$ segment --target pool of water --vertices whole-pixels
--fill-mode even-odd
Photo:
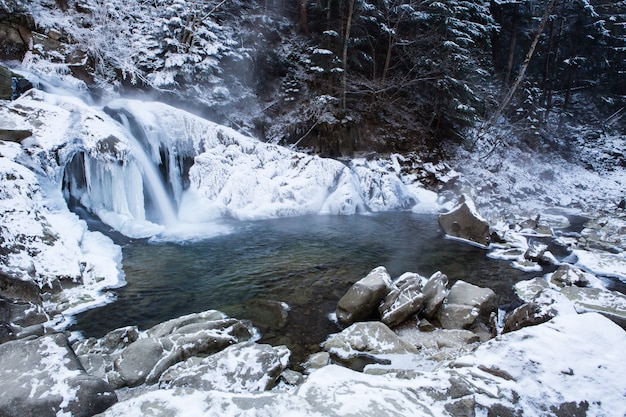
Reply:
[[[137,325],[143,329],[180,315],[216,308],[234,317],[251,320],[261,330],[264,342],[290,346],[294,362],[301,361],[311,352],[319,350],[319,343],[339,329],[328,318],[339,299],[351,285],[379,265],[384,265],[394,278],[409,270],[428,277],[437,270],[447,274],[451,281],[461,279],[477,285],[492,288],[498,296],[500,305],[506,308],[517,302],[512,290],[513,283],[542,274],[524,272],[511,268],[509,262],[489,259],[485,250],[465,243],[443,238],[435,215],[421,215],[403,212],[393,212],[371,215],[339,216],[310,216],[246,222],[230,222],[232,233],[200,241],[181,243],[151,243],[144,241],[126,242],[123,247],[123,265],[127,282],[125,287],[115,290],[117,302],[80,314],[71,330],[81,331],[86,337],[100,337],[110,330],[127,325]],[[279,302],[289,305],[288,316],[282,317]]]

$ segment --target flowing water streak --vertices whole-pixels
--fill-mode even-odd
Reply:
[[[142,145],[132,133],[127,116],[122,111],[118,115],[126,131],[132,151],[133,155],[139,164],[143,174],[144,183],[147,185],[149,193],[158,212],[161,221],[164,226],[169,227],[175,226],[178,222],[178,215],[172,198],[168,194],[155,162],[151,159]]]

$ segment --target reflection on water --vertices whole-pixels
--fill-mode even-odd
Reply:
[[[160,243],[130,242],[123,249],[127,286],[116,290],[118,302],[80,314],[72,330],[80,330],[87,336],[101,336],[114,328],[134,324],[142,328],[185,314],[215,308],[237,318],[250,319],[261,329],[265,341],[274,344],[286,344],[292,349],[295,360],[301,360],[331,333],[338,330],[327,318],[349,286],[379,265],[385,266],[394,278],[409,270],[427,276],[439,270],[448,275],[451,281],[461,279],[478,285],[492,288],[498,296],[501,306],[516,301],[511,288],[515,282],[535,276],[511,268],[508,262],[488,259],[485,250],[460,242],[443,238],[438,227],[436,216],[397,212],[363,216],[310,216],[249,222],[233,222],[233,233],[194,243]],[[281,317],[279,305],[273,301],[288,303],[290,310],[286,319]]]

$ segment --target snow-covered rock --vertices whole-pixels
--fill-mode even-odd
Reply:
[[[0,398],[0,416],[26,416],[57,417],[63,415],[69,415],[77,417],[88,417],[103,411],[117,401],[117,397],[111,386],[104,381],[85,372],[69,345],[67,337],[63,334],[58,333],[30,340],[11,341],[0,345],[0,390],[3,394]]]
[[[379,266],[371,271],[367,276],[358,281],[342,296],[337,305],[336,312],[337,320],[344,325],[349,325],[355,322],[367,319],[378,312],[377,310],[380,303],[390,291],[392,285],[392,281],[385,267]]]
[[[405,278],[400,286],[391,290],[384,299],[379,306],[379,311],[382,322],[391,327],[398,325],[411,316],[416,314],[423,308],[425,297],[422,291],[421,284],[421,277],[418,276],[411,279]]]
[[[457,206],[445,213],[439,215],[439,223],[446,235],[476,243],[483,246],[488,246],[491,240],[490,227],[486,220],[480,216],[473,203],[468,197],[464,197],[462,202]]]
[[[290,351],[284,346],[273,347],[266,344],[257,344],[253,342],[243,342],[230,346],[219,352],[205,358],[193,357],[171,368],[161,376],[160,383],[173,387],[188,387],[205,391],[216,390],[238,393],[247,392],[251,393],[265,391],[275,386],[282,372],[287,367]]]
[[[207,417],[250,416],[339,416],[354,415],[378,417],[382,415],[443,416],[474,415],[536,415],[540,416],[585,414],[622,417],[626,411],[623,395],[626,390],[626,382],[623,378],[626,366],[621,359],[626,339],[626,332],[607,319],[596,314],[558,316],[546,323],[503,335],[482,345],[473,352],[433,371],[417,371],[380,375],[364,374],[334,365],[326,366],[312,373],[300,387],[286,391],[276,390],[260,394],[235,394],[216,391],[203,391],[180,388],[148,391],[115,405],[103,413],[102,417],[119,417],[131,415],[146,415],[146,410],[163,415],[182,417],[202,415]]]

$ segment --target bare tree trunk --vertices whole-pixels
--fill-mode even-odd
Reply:
[[[308,21],[307,12],[307,0],[300,0],[299,3],[299,26],[300,32],[304,35],[309,35]]]
[[[541,36],[556,0],[551,0],[547,6],[538,30],[531,44],[519,73],[514,83],[490,120],[487,127],[493,126],[511,100],[524,77]]]
[[[350,36],[351,27],[354,8],[354,4],[355,0],[348,0],[348,14],[346,24],[342,57],[343,63],[342,86],[342,104],[344,111],[346,108],[346,100],[347,78],[347,65],[348,47]]]
[[[510,83],[510,80],[512,72],[515,54],[515,50],[517,41],[518,17],[517,5],[513,19],[513,26],[511,32],[511,38],[509,44],[509,51],[505,76],[504,84],[509,87]]]

